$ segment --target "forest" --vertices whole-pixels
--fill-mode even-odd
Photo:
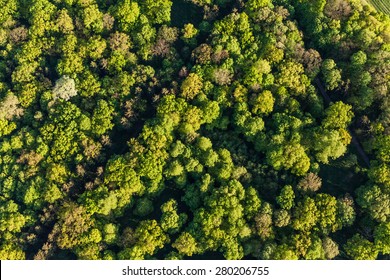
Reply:
[[[390,259],[390,18],[386,1],[332,0],[0,0],[0,259],[56,260],[228,259],[297,260],[344,259]],[[370,2],[383,7],[377,10]]]

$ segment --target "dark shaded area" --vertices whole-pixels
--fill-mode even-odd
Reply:
[[[199,25],[203,18],[203,12],[202,8],[190,2],[183,0],[172,0],[173,4],[171,10],[171,23],[172,25],[180,28],[184,26],[184,24],[189,23],[191,23],[195,25],[195,26]]]

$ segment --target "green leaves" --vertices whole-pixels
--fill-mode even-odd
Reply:
[[[371,186],[364,186],[360,187],[357,191],[357,201],[361,207],[369,213],[372,218],[380,222],[386,222],[390,217],[390,195],[382,190],[379,186],[375,185]]]
[[[276,197],[276,200],[279,205],[282,209],[289,210],[294,206],[294,201],[295,195],[292,186],[288,185],[287,185],[282,188],[282,189],[279,196]]]
[[[24,215],[19,212],[19,207],[14,201],[1,199],[0,202],[0,226],[1,238],[5,238],[5,232],[16,233],[20,232],[23,227],[27,224],[28,219]]]
[[[377,258],[378,252],[373,243],[363,237],[359,234],[355,234],[352,238],[348,240],[344,248],[347,254],[351,259],[356,260],[373,260]]]
[[[167,202],[163,204],[162,203],[161,209],[162,213],[161,222],[161,226],[162,230],[171,234],[178,233],[181,228],[186,221],[187,219],[187,215],[183,214],[178,214],[177,211],[178,203],[174,200],[172,199]]]
[[[304,69],[302,65],[298,63],[291,61],[282,64],[280,68],[280,72],[277,77],[277,83],[285,87],[290,90],[292,95],[304,95],[306,92],[306,88],[309,86],[310,82],[308,78],[304,73]]]
[[[349,1],[192,0],[181,7],[180,1],[162,0],[133,1],[60,0],[0,1],[0,209],[0,259],[36,258],[121,259],[180,259],[188,257],[208,257],[210,252],[221,253],[225,259],[330,259],[337,258],[370,259],[389,252],[389,146],[388,78],[389,74],[388,19]],[[347,149],[352,139],[364,148],[372,167],[364,169],[354,148]],[[330,93],[334,103],[324,102],[313,79],[320,79]],[[175,9],[183,12],[171,14],[172,4]]]
[[[98,101],[97,106],[95,109],[91,120],[92,132],[98,136],[100,136],[104,134],[113,127],[112,121],[112,117],[114,110],[114,109],[109,103],[102,99]]]
[[[319,211],[316,205],[315,200],[309,197],[305,197],[302,201],[298,203],[296,208],[294,209],[293,216],[294,217],[292,225],[294,229],[302,231],[310,231],[316,224],[318,220],[319,216]]]
[[[267,160],[270,165],[277,170],[283,169],[290,170],[294,174],[298,175],[302,175],[306,173],[309,169],[310,165],[310,160],[305,151],[303,147],[300,144],[292,143],[290,144],[286,144],[282,146],[276,145],[269,149],[267,153]]]
[[[153,23],[157,24],[161,24],[170,21],[170,15],[171,11],[172,1],[168,0],[144,0],[146,1],[141,1],[141,5],[143,9],[143,11]]]
[[[352,111],[352,106],[344,103],[340,101],[337,102],[331,105],[326,109],[325,114],[326,115],[322,122],[322,126],[327,129],[337,129],[344,128],[344,129],[348,126],[352,119],[354,115]]]
[[[374,242],[379,252],[383,254],[389,254],[390,252],[390,223],[381,223],[375,228],[374,235]]]
[[[337,88],[340,85],[341,81],[341,71],[337,68],[336,64],[333,59],[325,59],[322,64],[321,69],[325,84],[327,90],[333,90]]]
[[[165,243],[169,240],[167,236],[155,220],[147,220],[141,222],[134,232],[134,245],[130,248],[126,248],[118,253],[119,259],[126,260],[126,259],[135,260],[141,260],[148,256],[152,255],[159,249],[163,247]]]
[[[181,86],[182,95],[185,99],[190,100],[194,98],[199,93],[202,88],[202,81],[200,77],[196,74],[195,73],[191,73],[183,82]]]
[[[172,245],[172,247],[178,250],[178,252],[187,256],[192,256],[197,250],[197,243],[193,236],[189,233],[187,232],[183,232],[175,241]]]
[[[252,113],[257,114],[262,114],[266,115],[270,114],[273,110],[275,100],[272,94],[269,90],[266,90],[261,93],[252,99]]]

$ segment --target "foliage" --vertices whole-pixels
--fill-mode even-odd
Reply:
[[[193,0],[189,1],[149,0],[141,1],[55,0],[1,1],[0,20],[0,259],[154,259],[213,258],[217,256],[227,259],[366,259],[387,258],[389,253],[390,191],[390,82],[390,22],[388,17],[355,0],[301,1],[271,0]]]

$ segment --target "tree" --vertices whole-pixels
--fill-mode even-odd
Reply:
[[[246,74],[244,78],[244,84],[254,89],[258,88],[264,84],[264,81],[269,73],[271,72],[271,67],[268,61],[267,61],[263,59],[259,59],[258,61],[254,62],[251,66],[246,68]]]
[[[146,0],[141,2],[141,7],[143,8],[143,12],[145,13],[152,23],[156,24],[160,24],[171,21],[170,20],[170,16],[171,12],[172,1],[168,0]]]
[[[348,194],[347,193],[344,197],[337,200],[337,221],[336,226],[340,228],[350,226],[354,223],[356,215],[354,208],[354,202],[352,197]]]
[[[167,235],[163,231],[155,220],[145,220],[140,222],[134,233],[134,238],[135,242],[133,246],[129,248],[126,248],[118,254],[119,259],[144,259],[146,255],[153,255],[155,251],[163,247],[165,243],[169,240]]]
[[[97,33],[101,32],[103,29],[103,14],[101,13],[97,4],[91,4],[81,9],[82,18],[84,26],[86,29]]]
[[[354,115],[352,111],[352,106],[344,103],[340,101],[339,101],[332,104],[326,109],[325,113],[325,117],[322,122],[322,126],[327,129],[337,129],[344,128],[344,129],[348,126],[352,119]]]
[[[317,223],[321,231],[322,232],[326,234],[332,232],[334,232],[336,229],[335,225],[336,221],[337,202],[336,198],[328,194],[317,194],[314,199],[318,210],[318,221]]]
[[[56,243],[60,249],[71,249],[82,244],[83,242],[83,237],[87,237],[91,230],[93,225],[93,221],[91,218],[90,214],[87,213],[85,208],[74,203],[68,203],[63,206],[59,213],[59,221],[55,227],[55,230],[59,233],[56,237]]]
[[[232,80],[232,76],[233,76],[228,69],[218,68],[214,70],[213,75],[216,84],[217,84],[222,86],[230,84]]]
[[[260,94],[256,96],[254,96],[251,103],[252,103],[252,113],[255,114],[262,114],[266,115],[270,114],[273,110],[275,100],[272,94],[269,90],[265,90]]]
[[[354,260],[373,260],[377,258],[378,252],[373,243],[363,237],[359,234],[355,234],[351,239],[349,239],[344,247],[345,251],[350,258]]]
[[[276,246],[276,247],[272,254],[270,259],[277,260],[297,260],[299,259],[297,255],[292,248],[285,244],[284,244]]]
[[[107,102],[106,101],[102,99],[98,101],[97,106],[94,111],[93,114],[91,121],[92,132],[99,136],[105,134],[107,130],[109,130],[113,127],[113,123],[111,122],[112,116],[114,112],[114,108]]]
[[[333,90],[340,86],[341,81],[341,71],[337,68],[336,64],[333,59],[325,59],[322,64],[321,66],[321,70],[324,80],[326,89],[329,90]]]
[[[308,249],[306,253],[305,258],[307,260],[320,260],[325,259],[325,254],[323,246],[323,244],[320,238],[314,235],[311,238],[311,244]]]
[[[364,186],[360,187],[357,191],[357,200],[358,204],[370,214],[372,218],[380,222],[385,222],[389,219],[390,215],[390,196],[388,193],[384,193],[379,186],[376,185],[372,186]]]
[[[53,89],[53,96],[54,100],[58,99],[62,99],[66,101],[73,97],[77,95],[77,89],[76,91],[75,81],[71,78],[65,75],[58,80],[57,80],[55,85]]]
[[[129,0],[121,0],[116,7],[112,7],[113,13],[113,14],[118,22],[121,30],[127,32],[131,31],[131,29],[134,24],[137,20],[140,13],[140,10],[137,2]]]
[[[183,39],[188,40],[193,38],[197,35],[198,31],[194,26],[192,23],[187,23],[189,24],[185,24],[182,31],[183,33]]]
[[[203,83],[202,82],[201,78],[196,74],[195,73],[191,73],[183,82],[181,86],[181,95],[188,100],[195,98],[195,96],[199,93],[202,88]]]
[[[23,115],[24,110],[20,107],[20,103],[17,97],[11,92],[10,91],[2,101],[0,101],[0,119],[12,120],[14,117],[19,118]]]
[[[271,5],[271,1],[267,0],[249,0],[247,6],[245,7],[249,10],[247,11],[253,11],[255,12],[261,9],[262,8],[267,7]]]
[[[305,197],[302,201],[298,202],[297,206],[294,208],[292,226],[294,229],[302,231],[310,231],[316,224],[318,220],[319,216],[319,212],[314,199],[313,199],[309,197]]]
[[[329,163],[329,159],[336,159],[345,154],[347,150],[347,146],[351,141],[351,137],[348,132],[344,129],[340,129],[338,130],[321,130],[315,133],[313,138],[313,148],[316,153],[315,155],[317,160],[322,163]]]
[[[273,237],[272,218],[272,213],[263,213],[261,212],[255,216],[254,219],[256,228],[256,232],[260,237],[263,240],[265,240]]]
[[[109,44],[110,48],[114,51],[118,51],[124,53],[126,53],[131,45],[130,38],[126,33],[119,32],[115,32],[110,35]]]
[[[196,48],[195,48],[191,55],[197,64],[206,64],[211,62],[211,58],[212,52],[213,51],[211,46],[207,44],[201,44]]]
[[[321,188],[322,182],[321,178],[317,175],[311,172],[307,174],[306,173],[305,177],[300,180],[297,186],[298,189],[304,192],[311,193],[313,193],[317,191]]]
[[[117,243],[118,237],[118,227],[116,224],[110,223],[108,223],[103,226],[103,239],[105,243],[109,244],[113,244]]]
[[[373,145],[373,149],[374,149],[378,159],[381,161],[388,163],[390,163],[390,156],[388,152],[390,149],[390,136],[388,135],[379,135],[374,141]]]
[[[330,260],[330,259],[334,259],[335,257],[339,255],[339,249],[337,243],[332,240],[331,238],[327,237],[325,237],[322,242],[323,250],[324,248],[325,257]]]
[[[386,164],[382,163],[384,164],[378,164],[372,165],[368,171],[368,175],[372,181],[377,183],[379,184],[390,185],[390,165]]]
[[[308,49],[308,50],[304,52],[302,59],[305,66],[305,71],[310,78],[314,77],[319,73],[322,62],[321,56],[319,52],[317,50],[313,49]]]
[[[292,95],[298,95],[305,94],[306,90],[310,83],[308,77],[304,74],[304,70],[303,65],[292,61],[288,61],[280,66],[280,72],[277,77],[277,83],[285,87],[290,90]]]
[[[289,225],[290,223],[291,218],[290,214],[287,210],[283,209],[279,209],[274,211],[274,223],[276,227],[284,227]]]
[[[390,254],[390,223],[388,222],[386,223],[382,223],[378,225],[375,229],[374,234],[374,241],[375,245],[379,252],[383,254]]]
[[[2,199],[0,201],[0,222],[1,220],[0,226],[0,230],[3,236],[5,232],[14,233],[19,233],[23,227],[27,225],[28,220],[28,216],[25,216],[19,212],[19,207],[14,201],[10,200],[4,201],[6,200]]]
[[[276,200],[279,205],[282,209],[289,210],[294,206],[294,202],[295,196],[294,191],[291,185],[287,185],[282,188],[282,189],[279,196],[276,197]]]
[[[334,19],[340,19],[344,17],[346,17],[350,15],[352,9],[350,4],[348,1],[342,0],[330,0],[324,7],[324,14]]]
[[[191,234],[187,232],[183,232],[175,241],[172,245],[172,247],[178,250],[178,252],[187,256],[192,256],[197,250],[197,243],[195,239]]]
[[[0,259],[3,260],[23,260],[27,257],[25,257],[25,252],[19,246],[14,243],[9,242],[3,243],[2,241],[2,244],[0,246]]]
[[[172,199],[161,205],[162,216],[161,219],[161,226],[162,230],[171,234],[179,232],[180,228],[182,227],[185,222],[187,218],[187,214],[178,214],[177,211],[177,202]]]
[[[56,22],[56,26],[60,32],[62,32],[65,34],[70,34],[74,29],[74,27],[73,22],[71,17],[66,9],[62,9],[58,12],[58,16]]]
[[[153,212],[154,208],[153,206],[153,202],[149,199],[145,197],[143,198],[141,198],[136,201],[136,206],[133,212],[137,215],[143,217],[147,216],[148,215]]]
[[[277,170],[283,169],[290,170],[294,174],[298,175],[302,175],[306,173],[309,169],[310,165],[310,160],[305,151],[304,147],[297,143],[288,143],[290,144],[285,143],[284,145],[278,146],[280,145],[271,146],[267,153],[267,160],[270,165]]]
[[[250,187],[245,190],[245,206],[244,210],[245,214],[248,218],[248,219],[252,219],[260,209],[262,203],[257,192],[255,188],[251,187]]]

